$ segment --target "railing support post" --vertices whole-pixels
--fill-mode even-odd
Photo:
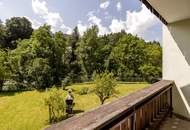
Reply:
[[[134,115],[132,117],[132,130],[136,130],[136,113],[134,113]]]
[[[172,86],[170,89],[170,117],[172,118],[173,111],[173,107],[172,94]]]

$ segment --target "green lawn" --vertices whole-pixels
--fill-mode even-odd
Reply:
[[[48,110],[46,106],[44,104],[44,97],[48,94],[45,92],[32,91],[28,91],[26,92],[14,92],[0,93],[0,130],[38,130],[43,128],[47,126],[48,124]],[[100,105],[100,103],[98,97],[93,93],[92,93],[85,95],[79,95],[78,92],[84,87],[92,88],[95,84],[91,84],[87,83],[89,84],[76,84],[68,87],[68,88],[72,88],[74,90],[75,102],[76,103],[74,109],[77,112],[87,111]],[[124,83],[119,83],[117,87],[118,94],[106,101],[108,102],[116,99],[119,97],[124,96],[139,89],[141,89],[149,85],[145,83],[134,84]],[[66,96],[66,91],[64,93]]]

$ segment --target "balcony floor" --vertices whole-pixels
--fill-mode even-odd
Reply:
[[[171,117],[173,118],[167,117],[165,121],[163,121],[163,123],[161,125],[159,130],[190,130],[190,122],[180,119],[175,116]]]

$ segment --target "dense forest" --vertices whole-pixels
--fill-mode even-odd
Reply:
[[[98,27],[95,25],[87,29],[82,36],[79,34],[77,26],[74,28],[72,34],[68,35],[61,32],[52,33],[50,25],[44,25],[34,30],[29,20],[24,17],[12,17],[14,18],[7,19],[5,23],[0,22],[0,91],[4,87],[10,89],[16,89],[14,88],[9,88],[10,86],[18,89],[29,88],[43,89],[55,85],[59,86],[62,85],[66,85],[70,83],[90,81],[92,78],[94,72],[99,73],[106,71],[112,72],[116,76],[118,81],[127,81],[133,78],[140,78],[147,81],[151,81],[156,78],[160,78],[162,74],[162,49],[158,41],[147,42],[138,37],[124,31],[103,35],[98,35]]]

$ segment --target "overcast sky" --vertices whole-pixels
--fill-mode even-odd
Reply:
[[[123,29],[130,33],[137,35],[148,41],[153,40],[162,41],[162,23],[152,14],[150,12],[139,0],[0,0],[0,18],[2,21],[13,16],[24,16],[28,18],[32,23],[34,28],[36,28],[46,23],[52,26],[52,31],[56,31],[60,30],[66,33],[71,33],[71,30],[76,26],[78,26],[80,34],[82,34],[89,27],[95,23],[99,28],[99,35],[100,35],[112,32],[118,32]]]

